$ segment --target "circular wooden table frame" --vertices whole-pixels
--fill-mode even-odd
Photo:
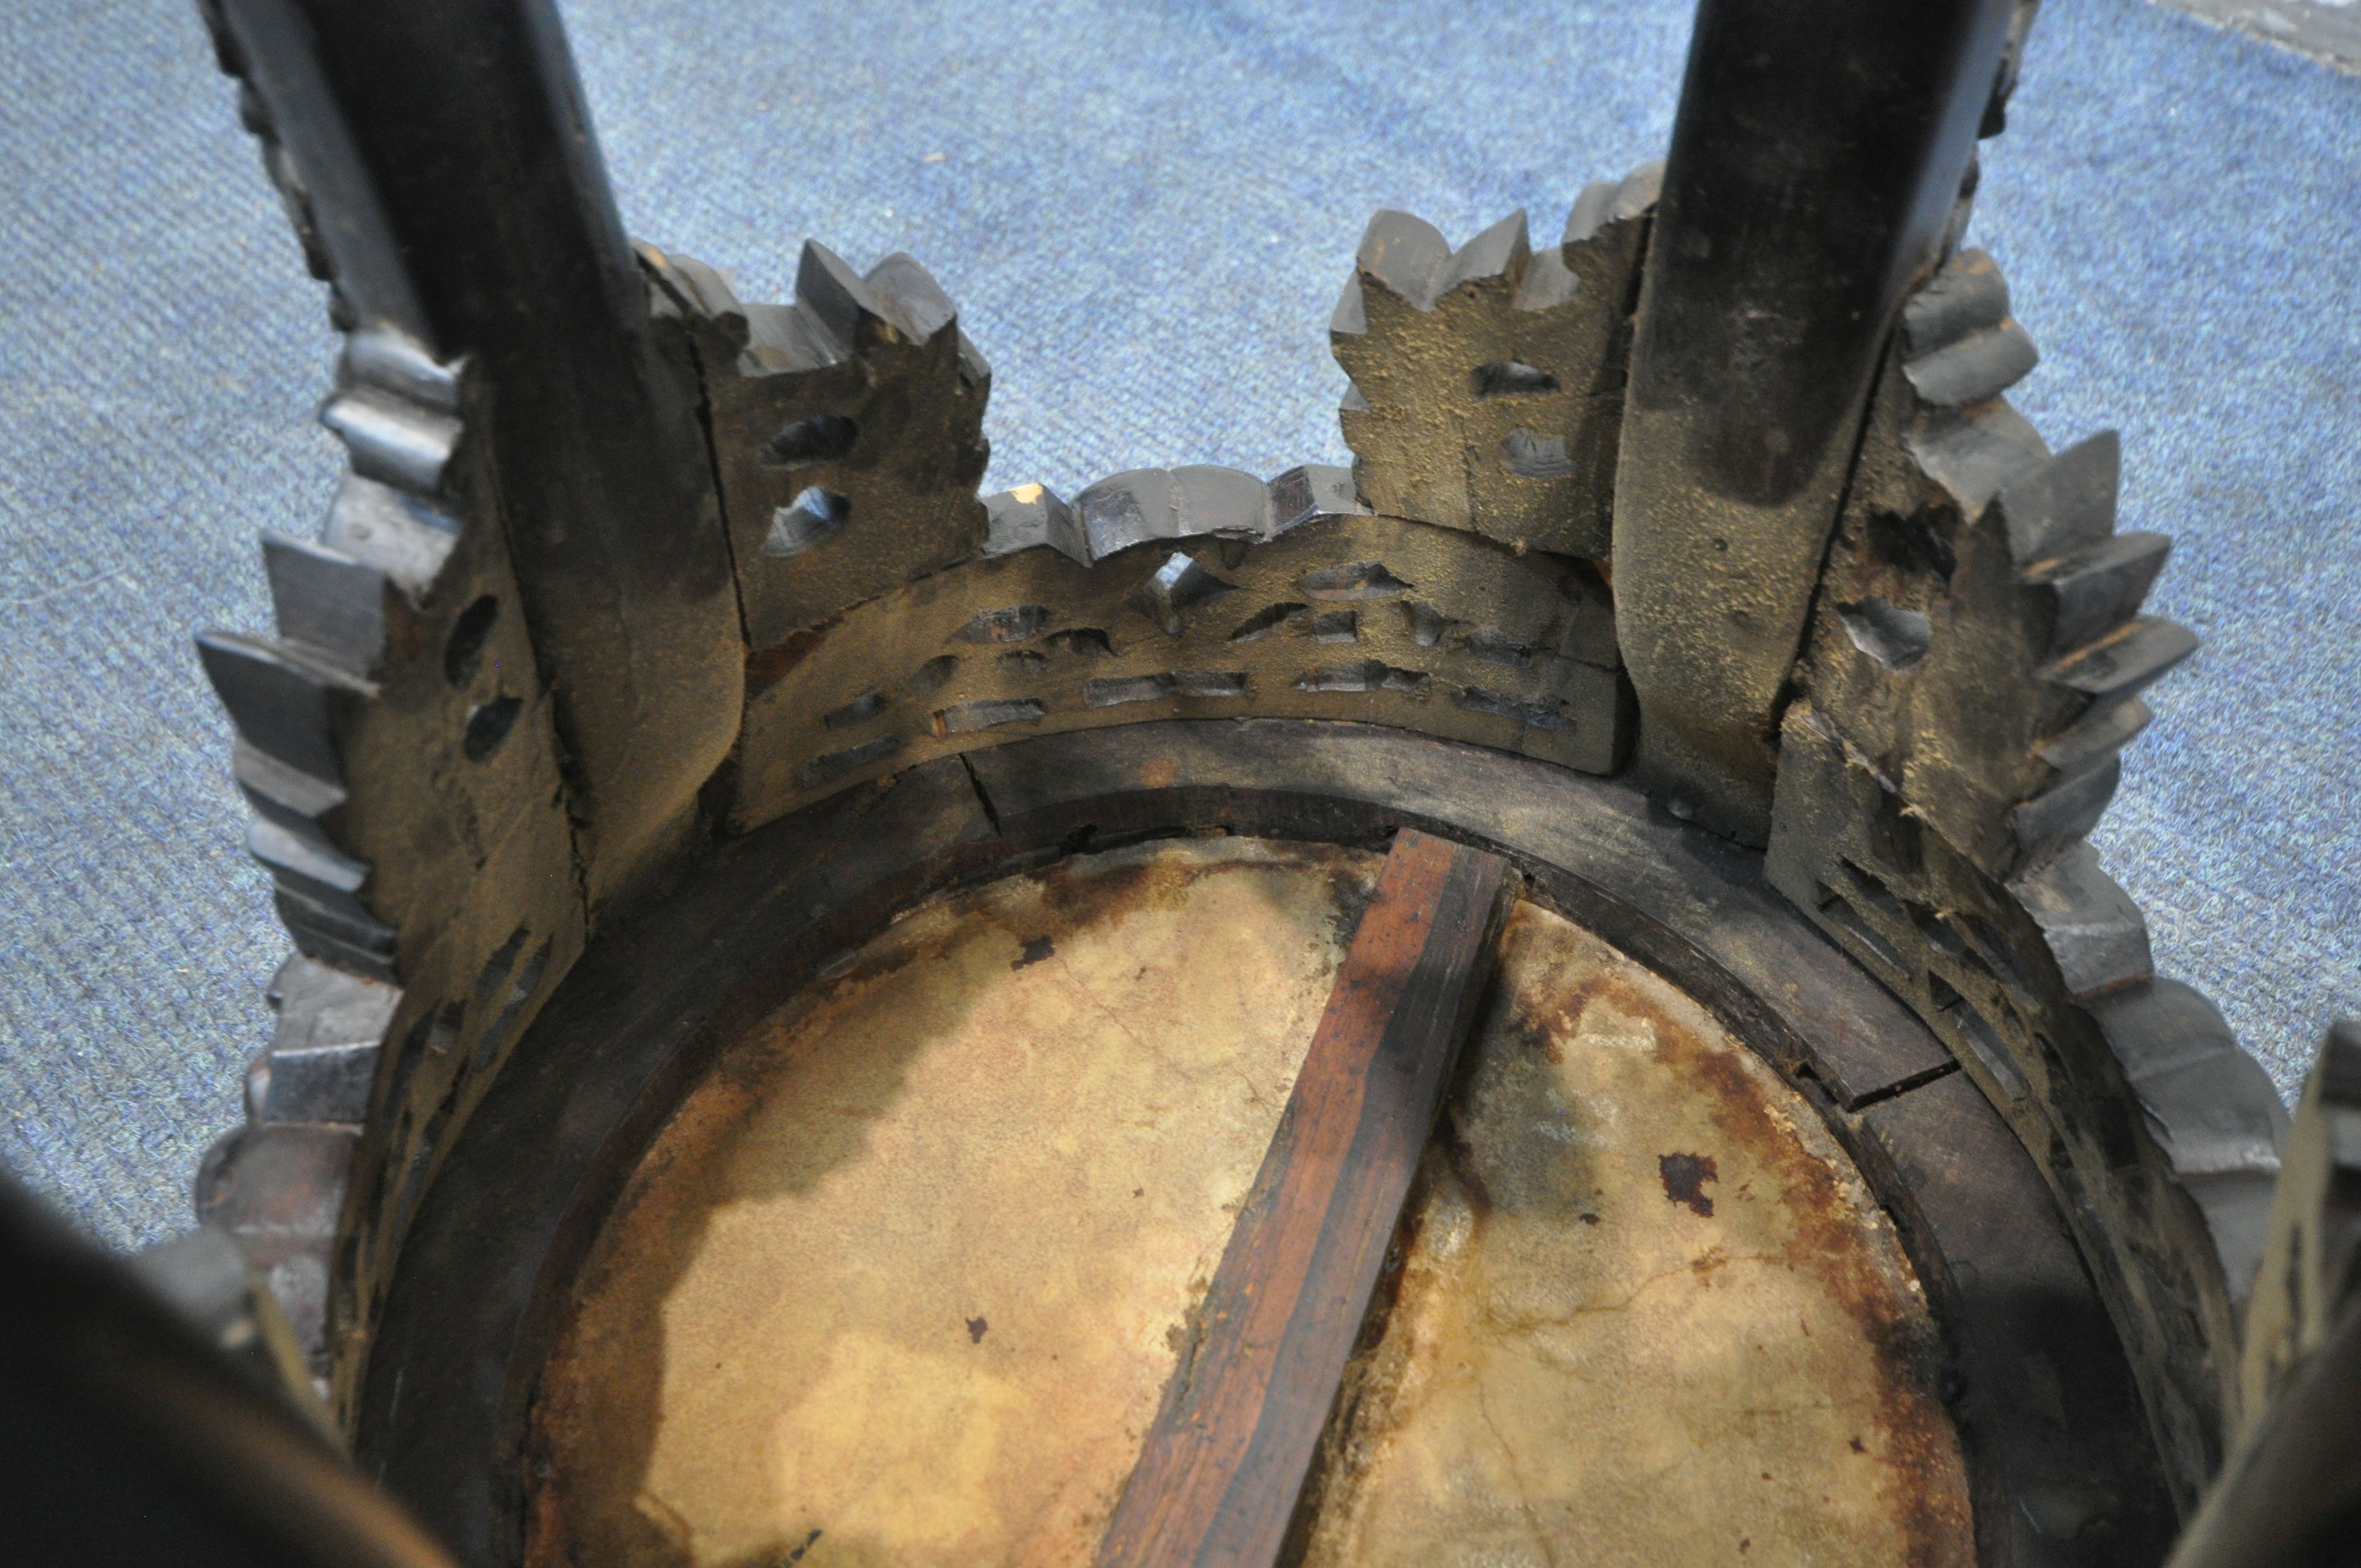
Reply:
[[[519,1046],[425,1195],[401,1253],[359,1409],[360,1462],[471,1563],[516,1562],[528,1486],[520,1457],[533,1400],[585,1255],[643,1150],[722,1047],[906,909],[930,895],[1126,842],[1202,830],[1375,847],[1405,825],[1507,854],[1527,876],[1525,894],[1575,921],[1695,997],[1816,1106],[1894,1221],[1951,1355],[1946,1392],[1970,1471],[1978,1561],[1987,1566],[2160,1562],[2176,1526],[2126,1358],[2044,1181],[2016,1137],[1918,1019],[1763,881],[1761,856],[1677,820],[1625,784],[1377,726],[1300,720],[1178,720],[1040,738],[917,766],[723,843],[668,896],[598,938]]]

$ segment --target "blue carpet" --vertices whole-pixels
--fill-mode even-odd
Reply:
[[[1344,461],[1323,325],[1368,211],[1400,204],[1461,237],[1519,205],[1553,234],[1579,186],[1661,152],[1688,24],[1682,4],[1323,5],[744,5],[578,0],[566,12],[626,217],[634,231],[731,270],[749,297],[785,298],[800,238],[817,236],[861,265],[906,248],[936,269],[994,367],[992,488],[1038,478],[1064,491],[1126,466],[1204,460],[1268,473],[1302,460]],[[188,650],[193,628],[268,624],[253,531],[314,529],[341,456],[310,422],[335,350],[321,305],[187,5],[48,2],[0,11],[0,1156],[112,1242],[133,1244],[181,1229],[198,1152],[237,1117],[237,1070],[266,1036],[259,990],[282,951],[227,773],[228,733]],[[2056,444],[2111,423],[2125,432],[2126,523],[2179,537],[2158,607],[2199,630],[2207,647],[2166,685],[2101,840],[2112,869],[2147,905],[2163,966],[2208,991],[2288,1087],[2334,1011],[2361,1011],[2361,860],[2353,833],[2361,714],[2351,672],[2360,593],[2361,82],[2135,0],[2050,0],[2005,137],[1992,146],[1974,238],[1999,256],[2046,359],[2016,400]]]

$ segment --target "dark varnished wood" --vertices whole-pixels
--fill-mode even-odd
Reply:
[[[2091,1284],[2064,1219],[2054,1208],[2028,1201],[1995,1203],[1995,1191],[2032,1192],[2042,1181],[2031,1157],[1971,1081],[1955,1073],[1860,1113],[1851,1148],[1864,1174],[1892,1206],[1959,1364],[1952,1409],[1971,1463],[1979,1564],[2056,1568],[2132,1568],[2161,1562],[2172,1541],[2174,1511],[2150,1451],[2123,1436],[2142,1431],[2146,1414],[2105,1306]]]
[[[1096,1559],[1102,1568],[1268,1565],[1276,1560],[1368,1304],[1488,964],[1510,870],[1502,858],[1405,828],[1397,836],[1263,1163]]]

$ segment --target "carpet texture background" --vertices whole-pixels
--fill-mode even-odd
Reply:
[[[1202,460],[1268,474],[1301,461],[1345,462],[1323,324],[1368,213],[1401,205],[1460,239],[1520,205],[1551,236],[1583,183],[1662,154],[1689,24],[1680,0],[1440,5],[1246,3],[705,5],[571,0],[565,16],[631,231],[723,267],[749,298],[786,299],[800,239],[818,236],[861,267],[906,248],[936,271],[994,367],[990,489],[1038,479],[1068,495],[1109,471]],[[228,775],[229,733],[190,652],[193,630],[268,626],[255,530],[315,531],[341,453],[310,421],[335,353],[323,308],[188,5],[50,0],[0,12],[0,1157],[107,1241],[137,1245],[185,1227],[187,1181],[203,1147],[238,1118],[240,1067],[268,1035],[261,987],[284,952]],[[2050,0],[2037,26],[2008,133],[1988,148],[1973,241],[1997,254],[2045,361],[2014,397],[2056,446],[2110,424],[2125,436],[2125,524],[2178,537],[2155,607],[2197,629],[2206,646],[2168,683],[2099,840],[2111,869],[2147,906],[2162,967],[2209,992],[2289,1089],[2333,1013],[2361,1011],[2361,855],[2354,831],[2361,720],[2352,651],[2361,621],[2361,81],[2137,0]]]

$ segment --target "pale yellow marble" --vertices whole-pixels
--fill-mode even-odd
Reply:
[[[662,1135],[603,1237],[571,1332],[548,1376],[537,1423],[553,1477],[539,1497],[533,1561],[611,1564],[774,1564],[810,1537],[806,1564],[1047,1564],[1087,1562],[1158,1406],[1183,1317],[1204,1290],[1284,1103],[1340,962],[1338,912],[1364,898],[1379,858],[1359,852],[1217,839],[1105,853],[921,909],[870,945],[853,969],[739,1046]]]
[[[536,1414],[533,1564],[739,1568],[1088,1563],[1300,1065],[1378,857],[1328,849],[1213,839],[1118,850],[927,906],[732,1049],[663,1133],[603,1234]],[[1333,1432],[1310,1560],[1315,1564],[1950,1564],[1968,1561],[1965,1489],[1956,1439],[1932,1391],[1932,1326],[1887,1223],[1809,1107],[1681,993],[1565,921],[1526,904],[1510,918],[1497,985],[1412,1205],[1418,1226],[1386,1335],[1355,1368],[1355,1419]],[[1661,1156],[1711,1158],[1710,1218],[1668,1195]]]
[[[1957,1438],[1936,1393],[1941,1354],[1921,1294],[1887,1220],[1811,1108],[1687,997],[1559,916],[1523,904],[1504,934],[1502,985],[1470,1045],[1446,1139],[1429,1154],[1399,1294],[1381,1344],[1356,1370],[1359,1401],[1349,1427],[1334,1432],[1308,1568],[1481,1568],[1739,1563],[1900,1568],[1972,1562],[1967,1486]],[[1710,1159],[1712,1179],[1682,1182]]]

